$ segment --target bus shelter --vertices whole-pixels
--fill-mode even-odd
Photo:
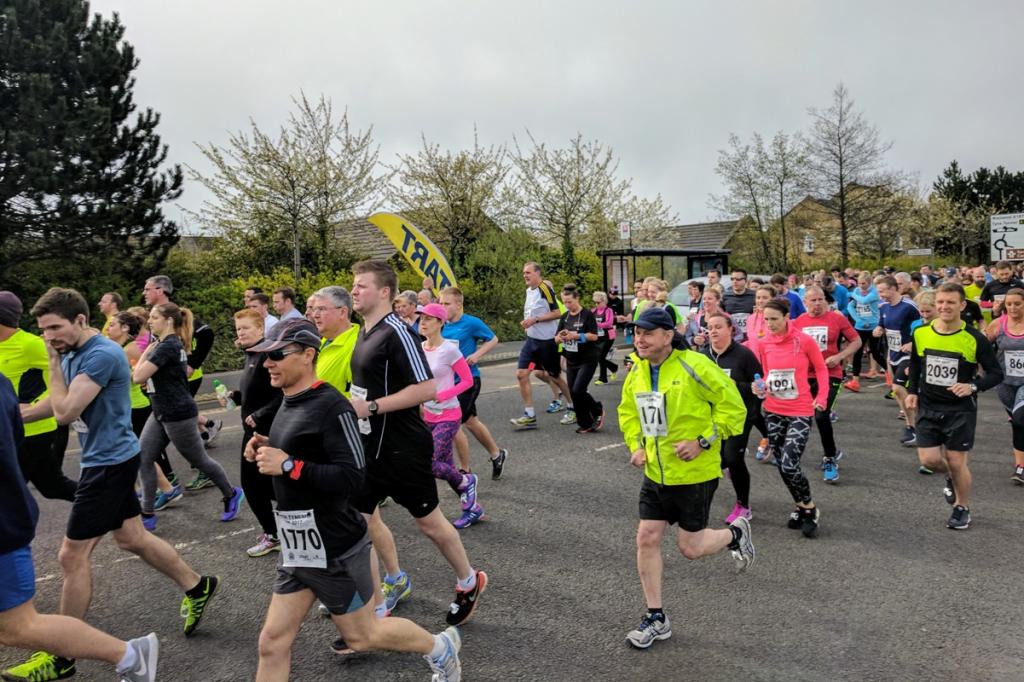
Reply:
[[[620,249],[599,251],[598,255],[602,258],[603,281],[604,291],[609,291],[612,286],[616,286],[624,294],[632,294],[632,283],[636,280],[654,276],[668,282],[669,289],[681,282],[706,275],[709,270],[715,269],[724,274],[728,272],[729,249],[705,250],[639,248]]]

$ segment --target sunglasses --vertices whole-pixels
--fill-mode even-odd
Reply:
[[[280,349],[268,351],[266,353],[267,358],[275,362],[280,362],[287,356],[296,353],[302,352],[302,348],[297,349],[287,350]]]

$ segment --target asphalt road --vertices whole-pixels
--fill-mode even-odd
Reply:
[[[1022,680],[1024,668],[1020,644],[1023,488],[1012,486],[1009,426],[993,395],[984,396],[972,469],[974,476],[973,526],[959,533],[944,527],[950,511],[941,494],[942,478],[917,475],[915,452],[899,447],[895,405],[876,387],[840,397],[837,436],[846,453],[839,485],[826,487],[813,469],[812,488],[823,515],[820,537],[810,541],[784,526],[791,504],[775,469],[749,460],[753,478],[754,537],[759,560],[747,574],[737,575],[727,554],[687,562],[666,539],[665,609],[673,621],[674,636],[643,652],[627,647],[623,635],[637,624],[644,607],[633,560],[639,471],[629,468],[614,414],[619,384],[594,389],[610,410],[604,433],[581,435],[543,414],[539,430],[513,434],[507,421],[521,409],[512,365],[486,367],[480,413],[511,454],[504,479],[492,483],[482,450],[474,450],[488,520],[462,532],[473,565],[489,572],[490,582],[476,617],[464,628],[464,677],[468,680]],[[243,554],[258,532],[248,510],[232,523],[219,523],[217,494],[211,487],[161,515],[159,530],[199,572],[220,574],[224,583],[196,637],[184,639],[177,611],[181,596],[171,582],[105,540],[95,553],[95,595],[88,621],[124,638],[156,630],[162,641],[161,680],[252,680],[256,665],[256,644],[274,576],[275,558],[250,559]],[[375,654],[344,661],[328,650],[334,627],[311,614],[295,643],[292,680],[429,680],[425,662],[413,655]],[[404,510],[392,505],[383,510],[398,543],[402,566],[414,579],[414,594],[396,612],[437,632],[452,595],[454,577],[432,544],[417,533]],[[43,499],[35,553],[38,575],[37,607],[56,612],[61,582],[56,557],[68,506]],[[240,435],[237,412],[223,415],[227,427],[212,452],[236,479]],[[717,524],[734,503],[730,482],[723,479],[712,510]],[[105,666],[82,661],[78,679],[111,679]],[[458,501],[442,488],[442,509],[454,517]],[[0,665],[21,661],[20,652],[0,648]],[[807,459],[816,463],[821,445],[813,435]],[[77,455],[71,453],[65,466],[77,475]],[[546,388],[538,388],[538,405],[550,399]],[[178,471],[189,475],[184,461],[173,455]]]

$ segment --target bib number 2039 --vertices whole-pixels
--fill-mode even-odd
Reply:
[[[317,527],[313,510],[297,510],[295,511],[275,511],[278,530],[278,536],[282,544],[281,551],[284,566],[293,567],[327,568],[326,552],[322,537]]]
[[[642,433],[645,437],[664,437],[668,435],[664,393],[653,391],[637,393],[635,397],[641,425]]]

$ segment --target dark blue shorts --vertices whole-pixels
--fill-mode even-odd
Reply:
[[[518,361],[518,369],[544,370],[552,377],[559,378],[561,371],[561,363],[557,344],[554,339],[542,340],[527,337],[521,349]]]
[[[4,576],[0,582],[0,612],[10,610],[27,602],[33,598],[35,591],[35,576],[31,550],[28,545],[19,549],[0,555],[0,576]]]

